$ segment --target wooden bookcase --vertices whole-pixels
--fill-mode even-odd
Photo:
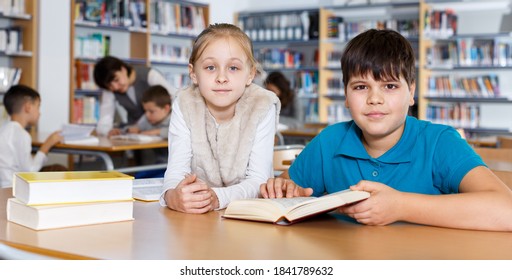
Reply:
[[[38,18],[38,1],[24,1],[25,6],[24,11],[18,12],[6,12],[0,13],[0,23],[1,27],[20,27],[22,33],[21,50],[16,51],[0,52],[0,67],[18,68],[21,69],[21,75],[19,83],[37,89],[37,64],[38,30],[37,26]],[[1,123],[6,119],[7,115],[3,107],[3,92],[0,92],[0,123]],[[17,1],[12,2],[17,4]]]
[[[512,102],[512,60],[510,53],[512,46],[512,19],[510,6],[512,1],[508,0],[473,1],[443,0],[420,0],[420,28],[421,33],[419,65],[421,70],[418,83],[420,100],[419,118],[450,125],[464,129],[468,136],[481,135],[512,134],[512,113],[510,109]],[[491,81],[495,82],[498,86],[494,87]]]
[[[314,91],[306,95],[301,95],[301,84],[296,85],[297,96],[302,99],[307,99],[306,103],[316,106],[315,110],[305,110],[305,123],[330,123],[348,120],[350,116],[343,106],[344,98],[340,64],[339,59],[345,45],[349,39],[366,28],[376,28],[383,24],[397,25],[398,20],[417,22],[414,32],[405,34],[413,45],[418,45],[419,6],[418,2],[407,2],[375,4],[371,5],[327,6],[313,10],[309,10],[310,14],[314,12],[318,14],[318,37],[313,40],[282,39],[276,40],[270,35],[270,39],[261,40],[253,38],[259,34],[273,34],[272,24],[267,24],[265,18],[277,15],[287,15],[300,12],[294,10],[242,12],[236,15],[235,21],[252,37],[256,53],[262,49],[268,49],[277,48],[294,50],[299,45],[309,44],[308,55],[314,57],[315,64],[305,66],[309,69],[306,69],[315,73],[314,86]],[[294,68],[279,67],[275,69],[264,68],[267,72],[273,70],[279,70],[290,76],[303,70],[302,67]],[[340,23],[340,36],[332,37],[333,28],[338,28],[337,24],[332,25],[335,18],[343,19],[343,23]],[[342,115],[342,119],[332,116],[328,111],[335,112]],[[256,21],[248,23],[247,18],[252,18],[256,19],[263,18],[260,22]],[[259,62],[265,65],[265,60]],[[357,31],[353,28],[362,28]]]
[[[182,19],[188,18],[183,9],[187,7],[197,12],[194,17],[204,26],[208,26],[209,10],[209,5],[190,1],[170,0],[126,0],[127,8],[131,10],[134,3],[140,5],[137,9],[145,11],[145,24],[135,25],[125,24],[104,24],[101,20],[95,23],[83,18],[82,4],[85,0],[73,0],[70,13],[71,19],[70,54],[71,58],[70,73],[70,114],[69,119],[70,123],[77,123],[75,100],[86,97],[95,99],[95,106],[98,107],[101,91],[93,84],[92,69],[95,62],[105,54],[81,56],[77,53],[77,43],[82,43],[82,38],[89,36],[109,36],[108,44],[110,48],[109,55],[118,57],[130,64],[143,64],[156,69],[163,73],[166,78],[178,75],[183,80],[188,74],[188,51],[191,47],[194,39],[203,28],[197,26],[197,21],[191,24],[197,28],[189,30],[180,25]],[[155,22],[160,20],[158,15],[173,13],[176,28],[171,31],[162,31]],[[80,76],[77,69],[82,69],[76,65],[89,64],[89,82],[86,88],[79,87],[77,76]],[[157,58],[154,53],[160,48],[165,49],[173,49],[178,48],[181,55],[179,59]],[[169,82],[177,88],[185,85],[186,81],[177,82],[171,81]],[[84,123],[94,124],[98,119],[90,119]],[[110,0],[104,0],[97,3],[115,2]],[[162,10],[163,7],[171,10]],[[129,20],[135,24],[135,20]]]

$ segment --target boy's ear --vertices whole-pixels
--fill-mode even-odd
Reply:
[[[189,74],[190,78],[194,85],[197,85],[197,78],[193,67],[195,67],[191,64],[188,65]]]
[[[415,82],[414,84],[413,82],[410,87],[410,95],[409,106],[413,106],[415,103],[414,97],[416,86]]]
[[[25,102],[23,105],[22,109],[24,113],[30,113],[31,110],[33,105],[32,102]]]

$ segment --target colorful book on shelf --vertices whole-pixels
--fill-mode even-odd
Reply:
[[[128,200],[132,199],[132,185],[133,177],[116,171],[69,171],[65,172],[19,172],[14,174],[13,187],[13,196],[23,203],[30,205],[37,205],[101,201]]]
[[[363,200],[370,196],[369,192],[361,191],[344,190],[339,192],[334,193],[320,197],[302,197],[271,199],[247,199],[234,201],[229,204],[223,216],[225,218],[263,222],[267,222],[282,225],[288,225],[325,213],[329,212],[339,207]]]
[[[29,206],[15,198],[10,198],[7,202],[7,220],[35,230],[42,230],[95,224],[116,222],[133,220],[133,200],[110,201],[87,203],[59,204],[43,205]]]

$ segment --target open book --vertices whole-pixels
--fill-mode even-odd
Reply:
[[[95,126],[88,125],[72,124],[63,124],[61,134],[63,136],[65,144],[99,144],[99,139],[91,134],[95,128]]]
[[[230,203],[225,211],[223,217],[227,218],[275,223],[281,225],[289,225],[313,216],[331,211],[341,206],[360,201],[369,198],[370,194],[364,191],[359,191],[346,190],[319,197],[302,197],[271,199],[255,199],[237,200]]]
[[[122,134],[120,135],[116,135],[111,137],[112,140],[114,140],[129,141],[134,142],[147,142],[162,141],[163,139],[162,137],[149,135],[139,134]]]

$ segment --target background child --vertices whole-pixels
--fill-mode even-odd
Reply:
[[[166,88],[171,95],[175,92],[162,75],[157,70],[140,65],[132,66],[115,57],[110,56],[106,56],[96,63],[93,74],[95,82],[100,88],[104,89],[101,96],[100,113],[100,118],[96,129],[98,134],[103,135],[117,135],[121,133],[121,130],[113,127],[116,108],[116,102],[126,110],[127,114],[127,124],[132,125],[137,122],[144,113],[141,101],[143,93],[151,86],[156,85],[160,85]]]
[[[284,74],[280,72],[271,72],[266,78],[264,83],[265,88],[275,93],[278,97],[280,101],[281,105],[280,117],[279,119],[280,123],[286,126],[285,128],[294,128],[299,127],[302,123],[303,113],[302,115],[301,105],[293,90],[290,85],[290,81],[286,78]]]
[[[371,193],[370,198],[354,205],[340,208],[340,212],[347,214],[361,223],[371,225],[384,225],[399,221],[455,228],[489,230],[512,230],[512,191],[489,170],[480,158],[455,129],[449,126],[434,124],[407,116],[408,107],[414,104],[415,78],[414,54],[409,42],[398,33],[390,30],[369,30],[355,37],[347,45],[341,60],[346,97],[345,105],[350,110],[353,121],[336,124],[328,127],[309,143],[282,178],[272,179],[261,186],[262,197],[317,196],[346,189],[363,190]]]
[[[33,158],[31,154],[32,148],[32,142],[31,137],[26,128],[37,124],[40,114],[40,107],[41,99],[39,93],[31,88],[23,85],[14,85],[4,95],[3,103],[10,118],[0,129],[0,139],[2,139],[2,147],[0,150],[0,187],[12,187],[13,172],[24,172],[39,171],[47,160],[47,153],[54,145],[62,141],[63,138],[58,131],[53,133],[47,138]]]
[[[143,116],[139,120],[136,125],[128,127],[127,132],[132,133],[158,136],[167,139],[168,137],[170,117],[171,107],[171,98],[166,88],[159,85],[149,87],[143,94],[141,102],[145,112]],[[164,148],[158,148],[160,149],[144,150],[141,156],[144,164],[166,163],[168,158],[168,149]],[[135,174],[135,178],[140,178],[163,177],[165,170],[153,170],[151,171],[146,171]]]
[[[203,213],[216,209],[225,208],[229,202],[233,200],[258,196],[260,184],[265,182],[273,173],[272,166],[273,146],[280,105],[279,101],[275,94],[252,83],[255,75],[257,62],[253,56],[252,43],[245,33],[236,26],[229,24],[214,24],[205,29],[195,40],[189,62],[189,72],[193,85],[179,92],[177,99],[173,104],[169,134],[169,159],[164,181],[164,190],[160,203],[174,210],[189,213]]]

